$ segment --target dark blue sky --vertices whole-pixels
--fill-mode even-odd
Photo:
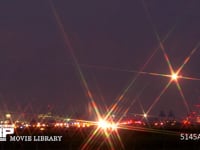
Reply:
[[[137,74],[125,71],[119,69],[134,70],[140,70],[150,56],[158,45],[158,41],[152,26],[152,22],[162,40],[171,29],[172,32],[164,43],[164,46],[174,68],[177,69],[195,46],[200,40],[200,13],[198,0],[188,0],[166,1],[152,0],[143,2],[142,0],[126,1],[119,0],[83,1],[58,1],[52,0],[53,4],[60,18],[66,33],[70,40],[73,50],[88,84],[97,102],[102,105],[102,98],[108,106],[113,103],[123,90],[127,87],[130,82]],[[65,44],[61,31],[55,18],[50,4],[48,0],[24,1],[5,1],[0,3],[0,85],[1,103],[3,110],[17,111],[21,111],[27,107],[30,111],[46,111],[49,104],[55,112],[61,113],[84,112],[88,102],[88,98],[84,93],[84,89],[80,77],[68,48]],[[132,99],[145,87],[142,94],[139,99],[146,110],[158,95],[169,80],[168,78],[146,75],[140,75],[136,81],[125,96],[124,100],[119,105],[124,109],[128,107]],[[152,114],[158,114],[161,109],[166,111],[173,110],[178,117],[186,112],[186,110],[176,86],[173,83],[166,92],[160,99],[159,103],[152,110]],[[191,108],[195,104],[199,103],[200,87],[199,81],[184,80],[182,79],[180,83],[186,98]],[[169,74],[169,69],[161,51],[159,49],[143,71]],[[199,61],[200,50],[198,49],[184,68],[181,73],[182,75],[200,78]],[[138,101],[131,109],[130,112],[141,113]],[[148,13],[144,10],[146,6]]]

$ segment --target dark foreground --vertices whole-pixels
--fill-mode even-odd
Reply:
[[[133,150],[183,150],[200,150],[200,139],[189,136],[188,138],[184,135],[185,140],[181,140],[181,133],[196,133],[200,133],[200,130],[196,129],[155,129],[157,130],[137,128],[134,130],[117,130],[123,144],[121,145],[117,137],[116,131],[109,135],[111,144],[106,139],[105,135],[103,131],[97,136],[92,137],[90,142],[84,148],[84,144],[94,131],[94,127],[89,128],[79,128],[57,129],[53,128],[42,131],[34,129],[22,130],[17,130],[15,133],[16,137],[18,135],[22,136],[23,135],[27,136],[28,135],[34,136],[37,135],[57,135],[62,136],[62,141],[51,142],[33,141],[10,141],[8,136],[6,142],[0,142],[0,150],[28,150],[26,149],[33,150],[74,150],[83,148],[86,149],[100,149],[104,150],[113,148],[118,150],[122,149]]]

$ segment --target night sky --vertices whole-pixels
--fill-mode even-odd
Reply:
[[[75,63],[58,22],[55,17],[55,13],[57,14],[73,49],[73,52],[78,63],[96,102],[100,107],[112,105],[124,90],[137,75],[137,71],[141,69],[159,45],[158,39],[156,37],[156,31],[161,40],[166,39],[163,43],[166,52],[175,71],[179,68],[185,59],[200,40],[200,2],[197,0],[182,0],[170,1],[150,0],[146,1],[140,0],[125,1],[119,0],[106,0],[96,1],[92,0],[80,1],[73,0],[61,1],[53,0],[51,6],[51,1],[45,0],[34,0],[30,1],[22,0],[20,1],[0,1],[0,93],[1,111],[47,112],[50,109],[55,112],[61,114],[82,113],[86,112],[89,100]],[[127,108],[133,99],[138,96],[137,102],[131,108],[129,113],[142,113],[141,106],[146,111],[168,82],[170,78],[145,74],[140,74],[125,95],[119,106],[122,110]],[[172,83],[156,105],[152,109],[151,114],[158,115],[161,110],[168,111],[172,110],[178,118],[186,114],[186,109],[175,83]],[[200,81],[188,80],[180,79],[179,81],[186,99],[191,109],[195,109],[194,105],[200,103]],[[170,71],[160,47],[150,61],[142,71],[159,73],[170,74]],[[180,74],[184,76],[200,78],[200,49],[198,48],[192,56],[189,62],[185,65]],[[169,37],[165,37],[169,32]]]

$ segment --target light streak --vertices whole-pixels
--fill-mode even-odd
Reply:
[[[194,49],[193,48],[189,55],[183,62],[179,68],[175,72],[172,66],[169,58],[166,52],[162,41],[161,40],[159,35],[156,29],[156,27],[153,22],[148,9],[146,4],[144,0],[142,0],[145,11],[149,21],[150,21],[152,27],[155,35],[160,46],[161,50],[163,53],[165,60],[166,61],[170,71],[171,75],[171,79],[164,88],[159,95],[153,102],[149,108],[147,112],[149,113],[152,109],[154,105],[158,102],[160,98],[165,92],[172,82],[173,80],[176,83],[177,87],[182,98],[184,104],[187,110],[187,113],[191,113],[190,112],[189,106],[184,95],[181,87],[178,81],[179,77],[180,76],[178,76],[183,68],[189,61],[191,57],[199,47],[200,46],[200,42],[198,42]],[[191,79],[193,78],[187,77],[180,77],[183,78],[187,79]]]
[[[84,88],[93,108],[95,111],[97,118],[101,118],[101,116],[97,106],[95,102],[92,94],[90,90],[86,80],[83,74],[77,59],[74,52],[73,48],[70,42],[69,38],[66,33],[64,27],[58,14],[54,6],[52,1],[50,0],[49,0],[53,14],[55,18],[59,28],[62,34],[65,44],[68,48],[72,58],[74,62],[74,64],[79,74],[79,76]],[[95,138],[93,137],[98,137],[99,133],[99,128],[95,129],[92,134],[91,137],[90,135],[86,142],[81,149],[85,149],[91,141],[92,142]],[[108,142],[111,149],[113,149],[113,143],[112,143],[110,138],[108,138]],[[109,135],[106,130],[104,133],[105,133],[106,137],[109,137]]]

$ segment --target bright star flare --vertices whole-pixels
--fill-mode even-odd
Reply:
[[[184,95],[181,87],[177,79],[179,78],[178,74],[181,72],[184,67],[189,61],[191,58],[191,57],[200,46],[200,42],[197,42],[196,46],[191,50],[190,54],[186,58],[181,65],[177,70],[176,73],[174,70],[170,60],[167,54],[163,43],[158,32],[157,33],[156,25],[154,24],[152,19],[148,8],[147,5],[144,0],[143,1],[143,5],[148,19],[151,24],[153,31],[155,35],[160,46],[160,48],[164,56],[166,62],[171,73],[170,77],[171,79],[164,88],[159,95],[153,102],[150,106],[147,112],[149,113],[152,109],[155,104],[160,100],[160,98],[165,92],[170,85],[171,85],[172,81],[175,81],[175,83],[177,87],[182,98],[184,104],[187,110],[187,113],[191,113],[190,112],[189,106],[186,99]],[[184,79],[195,80],[200,80],[198,79],[197,79],[189,77],[180,77]]]
[[[178,78],[178,77],[177,73],[173,73],[171,76],[171,79],[176,81]]]
[[[98,127],[101,128],[105,130],[110,129],[114,130],[117,129],[117,123],[111,122],[101,119],[100,119],[98,123]]]

